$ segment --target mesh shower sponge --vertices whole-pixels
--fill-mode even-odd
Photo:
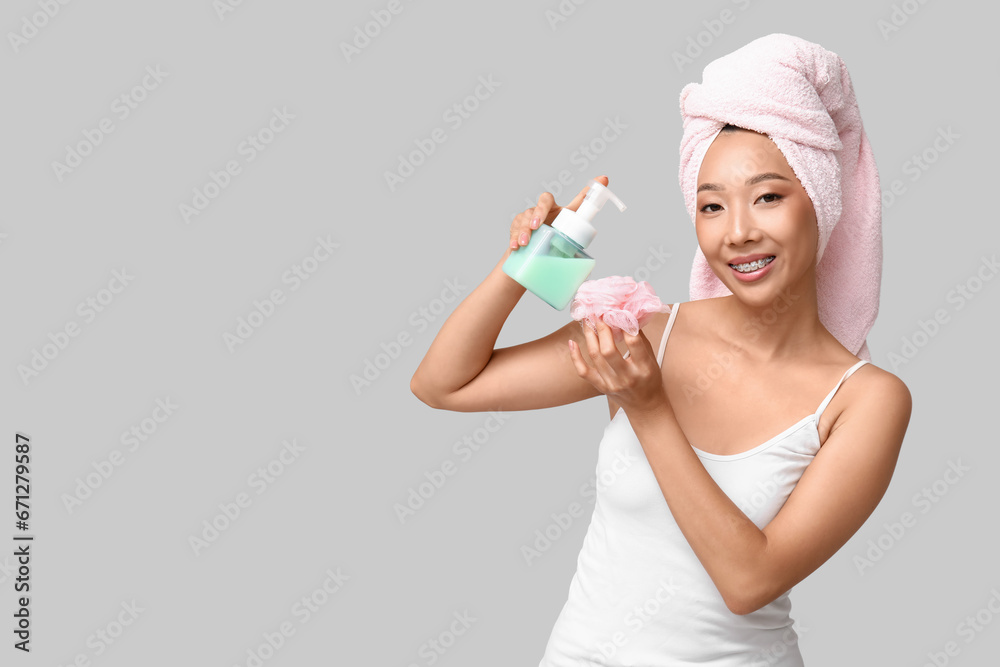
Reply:
[[[624,338],[623,331],[635,336],[654,314],[671,312],[669,305],[663,304],[647,281],[636,281],[630,277],[611,276],[604,278],[584,282],[576,292],[570,306],[570,314],[573,319],[587,324],[596,334],[596,320],[600,319],[611,328],[614,340],[620,343]]]

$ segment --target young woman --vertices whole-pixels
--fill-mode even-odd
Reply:
[[[912,398],[900,379],[854,354],[820,322],[824,292],[817,286],[817,249],[831,248],[813,200],[775,142],[764,133],[729,125],[716,131],[696,170],[695,227],[704,263],[730,294],[678,303],[616,347],[610,328],[599,322],[596,333],[575,321],[536,341],[494,350],[499,330],[525,290],[501,271],[502,262],[542,224],[550,224],[560,210],[549,192],[513,220],[508,249],[492,272],[448,317],[411,380],[412,393],[434,408],[459,411],[539,409],[606,395],[611,419],[599,447],[597,501],[566,601],[551,635],[540,667],[591,665],[802,665],[787,592],[839,550],[873,512],[890,482],[910,415]],[[567,206],[576,211],[587,188]]]

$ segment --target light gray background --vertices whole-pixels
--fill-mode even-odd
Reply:
[[[1000,591],[996,511],[996,326],[1000,280],[986,281],[971,301],[947,298],[996,252],[996,4],[966,2],[584,2],[553,29],[547,17],[559,2],[409,2],[349,63],[342,50],[389,2],[341,3],[247,0],[221,17],[210,0],[151,4],[104,0],[67,3],[16,51],[9,38],[41,10],[38,1],[15,0],[2,9],[3,168],[0,243],[2,505],[10,509],[0,529],[3,664],[66,665],[81,655],[98,665],[239,665],[286,621],[296,630],[264,665],[430,665],[428,648],[465,611],[477,620],[433,664],[536,666],[566,594],[593,505],[579,491],[592,477],[607,409],[603,398],[543,411],[516,412],[465,462],[452,444],[486,429],[488,415],[434,411],[411,395],[408,380],[455,302],[440,301],[450,280],[464,297],[487,275],[505,251],[511,219],[567,169],[573,180],[556,199],[563,205],[593,177],[604,173],[629,210],[602,213],[592,276],[635,275],[658,251],[671,257],[647,278],[664,301],[684,301],[696,239],[678,188],[679,92],[712,60],[772,31],[798,35],[840,54],[850,70],[885,189],[898,178],[907,190],[883,209],[885,258],[880,316],[869,338],[874,363],[901,376],[914,396],[913,415],[893,482],[875,514],[837,554],[791,593],[803,652],[809,666],[922,664],[953,640],[960,651],[948,664],[987,665],[1000,651],[1000,618],[968,637],[958,627]],[[32,437],[32,654],[13,651],[13,439],[18,430]],[[569,320],[528,292],[515,309],[497,341],[501,348],[541,337]],[[232,353],[222,336],[275,288],[287,300]],[[404,524],[393,508],[450,458],[458,471]],[[575,501],[586,513],[529,566],[520,550]],[[198,556],[188,540],[243,491],[253,502]],[[232,159],[242,172],[187,225],[178,210]],[[106,117],[115,129],[61,182],[52,168]],[[384,177],[437,128],[448,138],[393,191]],[[81,331],[27,384],[17,370],[73,320]],[[320,236],[340,246],[296,291],[281,276],[313,251]],[[295,116],[252,163],[237,148],[269,122],[275,107]],[[124,268],[134,278],[91,323],[76,310]],[[141,83],[147,65],[167,75],[124,120],[113,112],[112,101]],[[304,449],[259,496],[247,477],[276,458],[291,438]],[[124,461],[72,512],[63,500],[116,450]],[[119,436],[153,416],[157,398],[179,406],[135,452]],[[133,600],[143,611],[100,656],[92,637]],[[475,92],[481,76],[500,84],[457,128],[443,114]],[[607,118],[628,126],[582,169],[574,152],[598,138]],[[889,551],[862,574],[854,561],[881,539]],[[913,497],[936,482],[948,492],[925,513]],[[681,69],[672,56],[700,34],[705,48]],[[304,623],[292,605],[315,592],[325,603]],[[927,149],[936,161],[916,179],[906,163]],[[381,364],[377,378],[359,391],[351,384],[369,362]],[[940,482],[951,461],[972,468],[955,484]],[[337,568],[348,578],[333,594],[316,593]],[[917,519],[897,540],[887,530],[906,511]],[[934,156],[935,136],[950,127],[959,139]],[[894,366],[905,340],[921,342],[915,357]],[[931,337],[918,335],[939,309],[948,317]],[[705,27],[728,9],[734,19],[716,36]],[[899,28],[885,36],[878,26],[896,12]]]

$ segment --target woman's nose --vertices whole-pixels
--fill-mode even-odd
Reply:
[[[749,212],[743,206],[736,206],[731,208],[728,218],[728,225],[726,234],[727,238],[727,242],[738,245],[744,243],[753,232],[753,222],[752,217]]]

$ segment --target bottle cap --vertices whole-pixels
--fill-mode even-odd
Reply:
[[[590,179],[590,188],[583,201],[575,212],[567,208],[563,208],[552,223],[553,227],[579,244],[581,248],[586,248],[592,241],[597,231],[591,223],[596,214],[609,199],[623,212],[626,208],[625,204],[605,186],[595,179]]]

